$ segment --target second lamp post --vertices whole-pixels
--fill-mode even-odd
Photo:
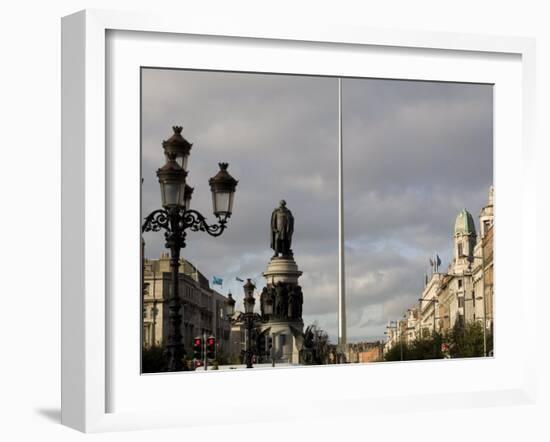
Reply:
[[[257,313],[254,312],[255,301],[254,294],[255,286],[249,277],[243,287],[244,291],[244,313],[241,312],[237,317],[234,317],[235,311],[235,301],[230,293],[228,296],[226,314],[232,323],[243,323],[246,335],[245,338],[245,344],[244,361],[246,365],[246,368],[253,368],[253,359],[254,353],[252,343],[252,336],[257,323],[262,321],[262,317]]]

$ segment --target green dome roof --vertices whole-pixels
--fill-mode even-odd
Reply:
[[[455,227],[454,231],[455,235],[458,234],[471,234],[475,236],[476,232],[475,227],[474,220],[472,216],[466,209],[462,209],[460,213],[457,216],[455,223]]]

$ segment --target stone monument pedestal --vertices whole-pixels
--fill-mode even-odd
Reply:
[[[268,298],[272,304],[273,312],[268,316],[268,321],[262,325],[261,332],[272,337],[273,353],[276,362],[296,364],[300,363],[300,354],[303,344],[303,330],[302,309],[303,299],[301,288],[298,283],[298,279],[302,274],[292,256],[276,256],[271,259],[264,274],[267,285],[264,289],[265,296],[264,303]]]
[[[293,257],[272,257],[266,270],[263,275],[266,279],[268,286],[274,286],[279,282],[287,284],[291,284],[298,285],[298,279],[302,274],[297,265]]]
[[[303,322],[289,322],[271,321],[262,325],[261,332],[272,337],[273,353],[276,363],[283,363],[298,364],[300,361],[300,354],[303,344]]]

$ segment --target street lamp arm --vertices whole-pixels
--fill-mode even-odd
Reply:
[[[142,226],[142,232],[147,232],[151,231],[156,232],[162,229],[172,234],[181,233],[188,229],[192,231],[202,231],[207,233],[212,236],[216,237],[221,235],[227,226],[227,217],[221,218],[218,224],[209,225],[203,215],[197,211],[192,209],[186,210],[182,208],[173,208],[171,209],[158,209],[152,212],[146,217]]]
[[[227,216],[220,219],[218,224],[214,224],[210,225],[207,223],[206,219],[202,214],[195,210],[190,209],[188,210],[182,210],[181,218],[182,218],[183,229],[189,228],[192,231],[201,231],[205,232],[214,237],[220,236],[226,228],[227,222]]]
[[[257,313],[249,313],[239,312],[237,316],[235,317],[229,318],[229,322],[232,324],[244,323],[248,321],[252,324],[259,323],[264,323],[268,322],[267,318],[262,318],[262,316]]]

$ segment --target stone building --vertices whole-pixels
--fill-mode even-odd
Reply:
[[[481,209],[479,216],[480,231],[477,233],[473,216],[465,208],[460,211],[455,220],[452,239],[453,249],[451,261],[446,271],[439,271],[439,257],[433,260],[431,275],[426,276],[426,283],[417,305],[408,310],[405,316],[406,328],[388,329],[384,351],[388,350],[399,342],[398,332],[401,332],[405,343],[420,337],[429,336],[435,332],[446,334],[457,321],[479,321],[485,324],[486,330],[493,331],[493,245],[494,215],[493,202],[494,188],[491,186],[487,205]]]
[[[366,363],[377,362],[382,360],[383,350],[383,344],[379,340],[374,342],[364,342],[350,343],[346,345],[346,358],[348,362],[353,363]]]
[[[397,343],[398,345],[398,338],[399,340],[398,334],[395,329],[390,326],[386,326],[386,331],[383,333],[387,336],[386,337],[384,344],[384,353],[385,353],[395,346]]]
[[[397,345],[403,344],[407,342],[407,327],[408,321],[405,319],[401,319],[393,324],[387,325],[385,334],[386,336],[386,341],[383,345],[383,353],[387,352],[392,348]]]
[[[467,251],[463,253],[458,252],[458,245],[455,245],[455,260],[451,263],[447,277],[448,283],[442,289],[440,295],[441,303],[444,308],[442,315],[445,319],[441,330],[448,330],[458,320],[463,320],[467,322],[478,321],[485,324],[487,331],[492,329],[493,294],[492,261],[494,217],[493,206],[493,198],[494,190],[491,186],[487,205],[481,209],[479,216],[479,232],[476,236],[473,218],[470,214],[468,222],[463,225],[457,221],[455,228],[455,235],[471,233],[468,239]],[[456,260],[462,255],[466,257],[465,261]],[[470,240],[475,234],[476,239],[475,244]]]
[[[482,321],[485,317],[486,326],[488,330],[492,332],[493,326],[493,300],[494,296],[493,283],[493,239],[494,231],[493,190],[491,187],[488,204],[481,210],[480,217],[480,233],[481,239],[476,245],[473,264],[475,303],[474,311],[475,319]]]
[[[411,342],[415,340],[420,329],[419,324],[420,313],[418,307],[413,307],[408,309],[406,315],[405,313],[406,328],[404,332],[404,338],[407,342]]]
[[[493,246],[494,224],[492,224],[488,229],[486,235],[483,240],[483,288],[481,294],[482,300],[481,304],[483,305],[484,300],[486,307],[481,307],[482,313],[477,317],[481,318],[482,316],[485,318],[486,328],[492,333],[494,330],[494,304],[493,261]]]
[[[429,336],[433,331],[437,331],[438,320],[439,316],[439,300],[438,295],[440,291],[442,283],[444,282],[444,273],[433,272],[424,288],[417,308],[419,317],[416,326],[416,336],[423,337]]]
[[[472,264],[474,260],[477,237],[473,216],[464,208],[458,215],[455,223],[454,236],[454,255],[438,295],[440,303],[440,320],[436,331],[448,330],[458,320],[469,322],[475,319],[474,310],[475,306],[474,283]]]
[[[189,353],[192,347],[192,341],[195,336],[212,335],[216,337],[218,348],[226,348],[229,341],[230,325],[225,316],[225,303],[227,298],[210,287],[207,278],[189,261],[181,259],[180,264],[179,283],[180,295],[183,303],[182,312],[183,316],[182,329],[185,349]],[[170,258],[168,252],[163,252],[158,260],[143,259],[143,345],[148,348],[154,345],[162,346],[167,338],[168,322],[168,301],[171,285]]]

